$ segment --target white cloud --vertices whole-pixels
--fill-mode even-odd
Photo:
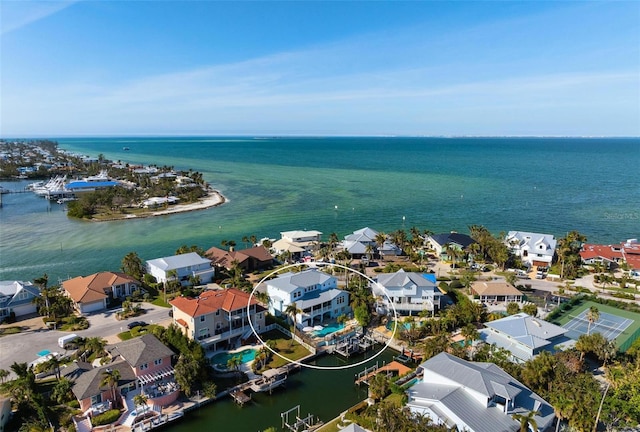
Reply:
[[[81,0],[60,0],[56,1],[2,1],[1,6],[2,12],[0,22],[0,35],[4,35],[59,12],[71,6]]]

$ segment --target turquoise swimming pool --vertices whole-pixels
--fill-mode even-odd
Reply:
[[[215,367],[219,369],[226,369],[228,360],[229,360],[233,357],[237,357],[240,356],[242,363],[247,363],[254,360],[257,352],[257,350],[252,348],[248,348],[240,351],[233,352],[227,351],[222,352],[214,355],[210,360],[210,364]]]
[[[321,330],[317,330],[312,332],[313,337],[323,337],[341,330],[344,329],[345,325],[344,323],[331,323],[333,324],[329,324]]]

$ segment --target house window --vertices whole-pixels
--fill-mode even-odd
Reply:
[[[161,365],[162,363],[162,358],[154,360],[154,364],[157,366]]]
[[[200,315],[200,322],[205,322],[206,317],[204,316],[206,315],[202,315],[201,317]]]
[[[144,370],[148,369],[148,365],[149,364],[145,363],[141,365],[140,364],[140,369],[141,371]]]
[[[97,394],[99,395],[92,396],[91,399],[91,404],[94,405],[102,402],[101,394]]]

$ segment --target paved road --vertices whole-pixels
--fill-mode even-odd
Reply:
[[[66,351],[58,346],[58,337],[72,333],[45,329],[41,318],[35,318],[26,322],[18,322],[12,325],[29,325],[30,330],[16,334],[0,337],[0,369],[10,370],[9,366],[15,362],[23,362],[30,363],[38,358],[38,352],[45,350],[65,355]],[[145,302],[144,307],[146,313],[138,317],[120,321],[116,320],[114,310],[87,316],[91,326],[87,329],[73,332],[83,337],[102,337],[111,341],[116,341],[115,335],[126,330],[128,322],[140,320],[150,324],[156,324],[167,325],[171,322],[168,313],[169,309],[158,307]]]

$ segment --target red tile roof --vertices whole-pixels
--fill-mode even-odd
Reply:
[[[225,290],[216,290],[206,291],[197,298],[183,297],[178,297],[170,301],[169,303],[190,316],[195,317],[215,312],[220,309],[229,312],[247,307],[249,302],[249,293],[234,288],[230,288]],[[254,296],[251,299],[251,305],[257,305],[258,303]]]
[[[580,250],[580,255],[583,260],[587,260],[597,258],[603,258],[610,261],[618,261],[623,259],[623,254],[619,245],[604,245],[588,244],[584,244],[581,251]]]
[[[113,272],[100,272],[84,277],[80,276],[63,282],[62,286],[67,292],[74,302],[79,303],[88,303],[100,300],[106,298],[106,291],[113,286],[130,283],[141,284],[137,280],[123,273]]]

